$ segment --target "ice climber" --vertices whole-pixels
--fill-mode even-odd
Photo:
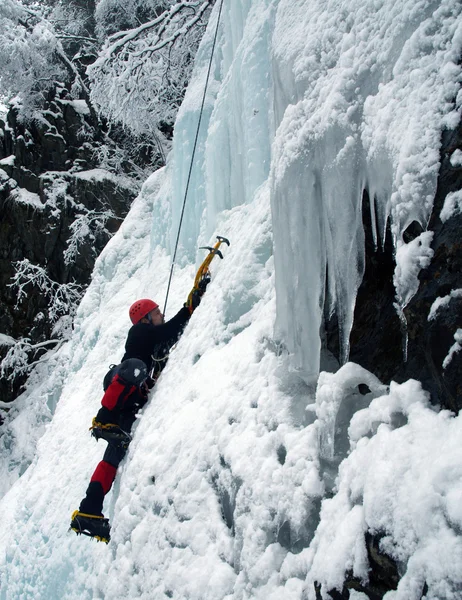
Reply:
[[[188,297],[188,301],[171,320],[164,322],[164,316],[155,302],[148,299],[141,299],[132,304],[129,310],[130,319],[133,324],[128,333],[125,348],[125,353],[120,364],[111,368],[104,378],[104,394],[101,401],[102,405],[93,421],[92,434],[96,439],[103,438],[108,444],[102,460],[96,467],[78,511],[73,512],[71,528],[78,533],[83,533],[104,542],[109,542],[110,525],[102,513],[104,498],[111,488],[119,465],[126,453],[131,440],[130,431],[138,412],[147,402],[149,389],[153,387],[155,381],[166,364],[169,352],[182,333],[192,313],[199,304],[211,278],[206,277],[200,282],[199,287]]]

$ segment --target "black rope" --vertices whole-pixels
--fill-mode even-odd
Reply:
[[[215,47],[218,33],[218,29],[220,21],[223,4],[223,0],[221,0],[217,21],[212,48],[205,85],[196,133],[191,160],[183,202],[178,231],[172,263],[167,289],[163,313],[165,316],[166,312],[167,303],[176,257],[180,234],[183,220],[187,197],[194,160],[198,139],[200,127],[205,101],[209,80]]]

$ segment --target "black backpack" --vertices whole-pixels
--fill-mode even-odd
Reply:
[[[106,374],[103,381],[103,388],[105,392],[116,375],[118,375],[127,385],[140,385],[148,376],[147,366],[140,359],[130,358],[117,365],[110,365],[110,369]]]

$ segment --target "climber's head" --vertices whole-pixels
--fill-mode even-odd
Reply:
[[[158,304],[149,299],[140,299],[132,304],[129,310],[129,315],[131,320],[134,325],[140,322],[148,322],[154,325],[159,325],[163,323],[163,315],[160,310]]]

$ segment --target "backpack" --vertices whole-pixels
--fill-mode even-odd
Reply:
[[[133,385],[140,385],[148,376],[147,368],[144,362],[139,359],[130,358],[117,365],[110,365],[109,371],[106,374],[103,381],[103,388],[105,392],[117,374],[126,384]]]

